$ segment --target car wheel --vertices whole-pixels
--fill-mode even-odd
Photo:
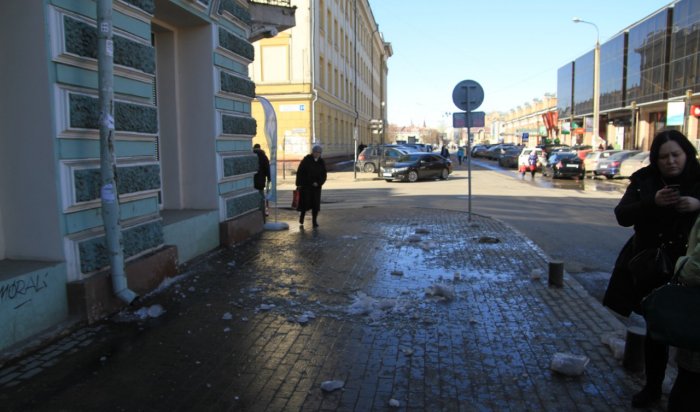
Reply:
[[[418,179],[418,175],[417,171],[412,170],[408,172],[408,177],[407,177],[409,182],[416,182]]]
[[[363,168],[364,172],[370,173],[374,173],[376,169],[373,163],[366,163]]]
[[[445,168],[443,168],[441,172],[440,178],[441,180],[445,180],[447,179],[449,175],[449,171]]]
[[[391,179],[385,179],[385,181],[389,183],[393,182],[393,180]]]

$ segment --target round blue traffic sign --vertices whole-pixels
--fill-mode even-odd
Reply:
[[[452,97],[455,105],[462,110],[467,111],[472,111],[479,107],[483,103],[484,97],[484,91],[480,84],[472,80],[463,80],[457,84],[453,90]]]

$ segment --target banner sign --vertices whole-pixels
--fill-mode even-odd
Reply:
[[[271,103],[265,98],[260,96],[256,96],[263,108],[265,115],[265,134],[270,152],[270,169],[271,187],[268,200],[275,202],[277,201],[277,189],[276,191],[277,175],[277,122],[275,110]]]

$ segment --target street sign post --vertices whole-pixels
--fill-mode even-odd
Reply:
[[[472,144],[470,127],[475,126],[475,120],[481,120],[481,126],[475,127],[484,127],[484,118],[485,116],[483,112],[479,112],[471,113],[483,103],[484,97],[484,91],[480,84],[472,80],[463,80],[456,85],[453,90],[452,96],[454,104],[460,109],[465,111],[465,113],[454,113],[458,116],[453,116],[453,123],[455,123],[457,118],[462,117],[467,128],[468,143],[467,148],[468,184],[468,219],[471,223],[471,214],[472,209],[471,202],[472,198],[471,194],[472,190],[471,183],[471,144]]]
[[[468,125],[467,120],[467,113],[461,112],[454,112],[453,115],[453,127],[456,128],[475,127],[479,128],[480,126],[482,129],[485,125],[485,112],[471,112],[471,121]]]

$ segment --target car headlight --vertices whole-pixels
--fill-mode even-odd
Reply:
[[[407,167],[403,167],[401,168],[397,168],[393,169],[393,172],[396,173],[401,173],[406,172],[410,169]]]

